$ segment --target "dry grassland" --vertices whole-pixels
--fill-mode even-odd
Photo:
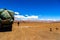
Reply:
[[[17,23],[14,23],[13,25],[12,32],[0,32],[0,40],[60,40],[60,23],[56,22],[58,23],[48,23],[36,22],[20,22],[19,26],[18,27]]]

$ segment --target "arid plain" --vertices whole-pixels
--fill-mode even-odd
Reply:
[[[19,27],[17,23],[18,22],[14,22],[12,26],[13,26],[12,31],[8,32],[0,32],[0,40],[60,40],[60,22],[20,22]]]

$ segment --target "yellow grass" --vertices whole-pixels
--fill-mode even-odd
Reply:
[[[29,22],[21,22],[18,27],[17,23],[14,23],[13,26],[12,32],[0,32],[0,40],[60,40],[60,23],[48,23],[36,22],[31,22],[33,23]],[[50,31],[50,28],[52,28],[52,31]],[[58,30],[55,29],[58,28]]]

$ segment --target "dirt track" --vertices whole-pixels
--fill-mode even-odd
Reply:
[[[10,32],[0,32],[0,40],[60,40],[60,23],[50,23],[52,24],[48,23],[20,23],[20,25],[18,27],[16,23],[13,24],[13,29],[12,30],[14,31]],[[50,31],[50,28],[52,28],[52,31]],[[55,29],[58,28],[58,30]]]

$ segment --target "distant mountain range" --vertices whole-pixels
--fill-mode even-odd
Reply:
[[[14,22],[44,22],[48,23],[55,22],[60,22],[60,21],[48,20],[21,20],[17,21],[19,20],[14,20]]]

